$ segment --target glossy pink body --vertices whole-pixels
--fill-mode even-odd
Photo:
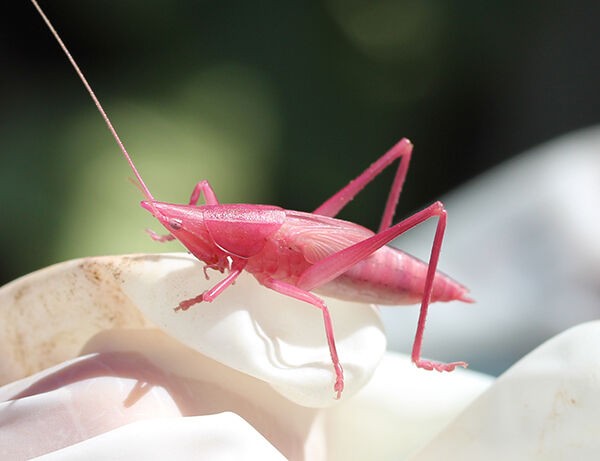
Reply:
[[[374,232],[355,223],[310,213],[286,210],[278,207],[248,204],[214,205],[196,206],[144,201],[142,206],[154,214],[156,209],[164,216],[169,216],[166,220],[159,218],[172,235],[187,247],[192,254],[212,268],[222,272],[231,268],[230,259],[238,262],[260,282],[267,278],[273,278],[302,288],[302,276],[309,267],[328,256],[374,236]],[[417,304],[423,297],[428,265],[406,253],[388,246],[383,246],[336,277],[330,280],[321,279],[319,284],[308,289],[324,295],[351,301],[387,305]],[[441,301],[466,300],[467,289],[443,274],[436,272],[430,302]],[[176,230],[168,220],[176,220]]]
[[[146,199],[141,203],[169,232],[162,237],[149,230],[152,238],[161,242],[176,239],[209,268],[227,274],[210,289],[193,298],[181,301],[175,310],[186,310],[200,302],[211,302],[233,283],[243,270],[248,271],[265,287],[307,303],[320,310],[323,318],[326,337],[335,374],[334,392],[339,399],[344,387],[344,376],[336,348],[333,323],[325,302],[313,292],[353,301],[380,304],[407,304],[421,301],[420,314],[411,357],[418,367],[440,371],[451,371],[457,366],[466,366],[465,362],[439,363],[421,359],[421,349],[428,307],[431,301],[470,300],[464,287],[436,271],[447,218],[443,204],[437,202],[394,225],[392,219],[403,186],[412,152],[412,143],[406,139],[401,140],[356,178],[326,201],[312,213],[285,210],[276,206],[243,204],[220,204],[208,181],[200,181],[193,190],[188,205],[171,204],[155,200],[142,178],[95,94],[65,45],[35,0],[31,0],[63,50],[95,104],[135,175]],[[397,159],[399,163],[385,207],[379,230],[376,234],[360,225],[334,218],[366,185]],[[430,218],[438,218],[429,264],[424,263],[400,251],[387,246],[394,238]],[[197,205],[202,195],[206,205]]]
[[[268,238],[264,250],[249,262],[246,270],[254,274],[258,274],[271,271],[274,266],[271,261],[277,260],[276,277],[288,277],[287,282],[296,283],[308,266],[335,252],[373,236],[374,232],[355,223],[313,214],[286,210],[286,220],[278,231]],[[344,273],[325,283],[314,287],[313,291],[328,296],[349,301],[387,305],[401,305],[418,303],[422,299],[428,265],[406,253],[389,246],[383,246],[366,258],[358,262]],[[466,294],[465,288],[437,271],[434,282],[431,301],[448,301],[460,299]]]

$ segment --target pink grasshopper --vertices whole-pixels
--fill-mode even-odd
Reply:
[[[231,285],[244,270],[249,272],[264,286],[282,294],[310,304],[321,311],[328,345],[335,374],[334,392],[339,399],[344,387],[344,376],[337,352],[332,321],[326,303],[313,292],[351,301],[390,305],[421,303],[420,314],[412,351],[412,360],[418,367],[430,370],[451,371],[458,366],[467,367],[465,362],[440,363],[421,359],[421,349],[429,302],[459,300],[472,303],[465,287],[436,271],[446,224],[447,215],[442,203],[438,201],[395,225],[391,224],[407,172],[413,146],[407,138],[401,140],[361,174],[311,213],[286,210],[277,206],[244,204],[220,204],[208,181],[200,181],[194,188],[187,206],[156,201],[143,180],[100,103],[75,61],[36,1],[32,1],[68,58],[94,102],[130,166],[146,199],[140,203],[167,229],[168,234],[162,236],[149,231],[154,240],[161,242],[177,239],[208,268],[228,274],[210,289],[193,298],[181,301],[175,310],[186,310],[198,303],[212,301]],[[335,217],[364,187],[398,158],[399,163],[377,234],[361,226]],[[438,217],[429,265],[401,251],[386,245],[396,237],[432,217]],[[197,205],[202,195],[206,205]]]

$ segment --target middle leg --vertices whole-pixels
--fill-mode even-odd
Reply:
[[[232,266],[231,270],[227,276],[210,289],[205,291],[199,295],[189,299],[180,302],[175,311],[183,310],[183,311],[187,310],[194,305],[203,302],[211,302],[215,299],[227,288],[232,285],[239,276],[245,267],[245,263],[242,264],[234,262]]]
[[[334,387],[336,394],[336,399],[339,399],[344,388],[344,382],[343,369],[340,363],[336,347],[332,322],[329,311],[325,303],[322,299],[315,295],[294,285],[270,278],[260,281],[265,286],[275,291],[285,295],[310,304],[317,308],[322,312],[327,341],[331,358],[336,376]]]

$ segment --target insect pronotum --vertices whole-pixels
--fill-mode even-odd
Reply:
[[[211,302],[233,283],[243,270],[250,272],[263,286],[314,306],[322,312],[326,337],[335,374],[334,389],[336,398],[340,398],[344,385],[344,376],[336,348],[333,324],[326,304],[316,293],[352,301],[392,305],[421,303],[420,313],[412,351],[412,360],[419,368],[449,372],[458,366],[467,367],[465,362],[440,363],[421,359],[421,349],[429,302],[459,300],[472,303],[465,287],[436,271],[448,214],[439,201],[392,226],[392,221],[409,165],[413,144],[407,139],[402,139],[361,174],[311,213],[287,210],[272,205],[220,204],[208,180],[196,183],[187,205],[165,203],[154,199],[87,80],[58,34],[36,1],[31,0],[62,49],[91,97],[134,174],[145,199],[141,203],[169,232],[163,236],[150,231],[150,237],[160,242],[177,239],[208,268],[228,274],[210,289],[190,299],[182,300],[175,309],[184,311],[201,302]],[[377,234],[357,224],[334,218],[360,191],[395,160],[399,162]],[[395,237],[433,217],[439,218],[428,264],[387,245]],[[205,205],[197,205],[202,195]]]

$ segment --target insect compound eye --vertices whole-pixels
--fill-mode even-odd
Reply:
[[[182,225],[182,221],[180,219],[174,218],[170,218],[168,222],[169,226],[174,230],[177,230],[181,229]]]

